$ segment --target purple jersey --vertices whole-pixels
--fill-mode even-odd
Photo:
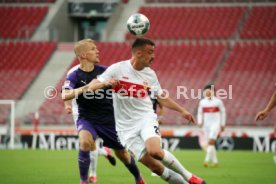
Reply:
[[[90,93],[80,94],[77,98],[76,96],[76,100],[78,107],[78,112],[79,116],[78,119],[83,118],[88,120],[94,124],[115,124],[113,104],[112,101],[112,93],[107,93],[107,89],[103,89],[97,93]],[[78,68],[68,73],[64,87],[64,89],[75,89],[84,86],[90,82],[105,71],[106,67],[95,65],[94,70],[90,72],[86,72]]]

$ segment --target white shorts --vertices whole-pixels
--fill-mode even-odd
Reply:
[[[161,138],[159,130],[159,125],[157,120],[156,119],[148,118],[144,118],[138,122],[135,122],[136,125],[137,123],[137,127],[131,130],[123,131],[118,131],[118,136],[121,142],[121,144],[135,156],[137,160],[139,160],[144,156],[146,152],[145,141],[150,138],[154,137],[158,137],[160,140],[160,144],[161,142]]]
[[[208,140],[212,139],[216,140],[218,136],[219,130],[220,132],[220,127],[218,126],[207,126],[203,128],[204,132],[204,134],[207,140],[210,141]]]

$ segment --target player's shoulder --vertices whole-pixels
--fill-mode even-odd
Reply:
[[[114,65],[121,66],[127,66],[131,65],[130,60],[124,60],[120,61],[114,64]]]
[[[214,100],[218,102],[218,103],[222,103],[222,100],[219,98],[215,96],[214,97],[213,96]]]
[[[200,99],[199,103],[201,104],[206,103],[208,99],[204,97]]]
[[[155,71],[151,68],[150,67],[146,67],[145,70],[146,72],[156,75]]]
[[[99,64],[95,65],[95,69],[96,68],[99,70],[105,71],[108,67],[103,65],[97,65]]]
[[[107,68],[116,69],[127,69],[125,68],[129,67],[130,63],[130,60],[121,60],[123,61],[119,61],[115,63],[114,63]]]
[[[76,77],[77,76],[77,72],[79,71],[80,64],[79,64],[75,66],[70,69],[69,70],[67,73],[67,77],[68,79],[72,79]]]
[[[74,72],[79,69],[80,65],[80,64],[74,66],[68,70],[67,75],[68,75]]]

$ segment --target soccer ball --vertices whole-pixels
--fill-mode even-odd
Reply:
[[[127,27],[129,32],[133,35],[137,36],[141,36],[145,34],[146,34],[149,29],[150,25],[149,19],[144,15],[139,13],[131,15],[127,21]]]

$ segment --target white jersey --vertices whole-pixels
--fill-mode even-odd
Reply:
[[[225,108],[222,101],[219,98],[215,97],[210,98],[212,99],[206,98],[202,99],[199,103],[197,118],[197,121],[204,124],[204,127],[215,127],[219,128],[220,126],[224,126],[226,121],[226,117]]]
[[[149,118],[158,119],[154,112],[151,100],[149,95],[149,91],[157,96],[162,95],[162,90],[155,73],[151,68],[147,67],[140,71],[135,70],[131,65],[130,60],[126,60],[114,64],[109,67],[103,74],[98,77],[98,81],[105,82],[111,79],[119,80],[120,84],[114,88],[115,92],[113,95],[113,101],[114,111],[116,123],[116,127],[117,131],[121,131],[128,130],[135,128],[140,125],[136,122],[143,122],[142,119],[145,118]]]

